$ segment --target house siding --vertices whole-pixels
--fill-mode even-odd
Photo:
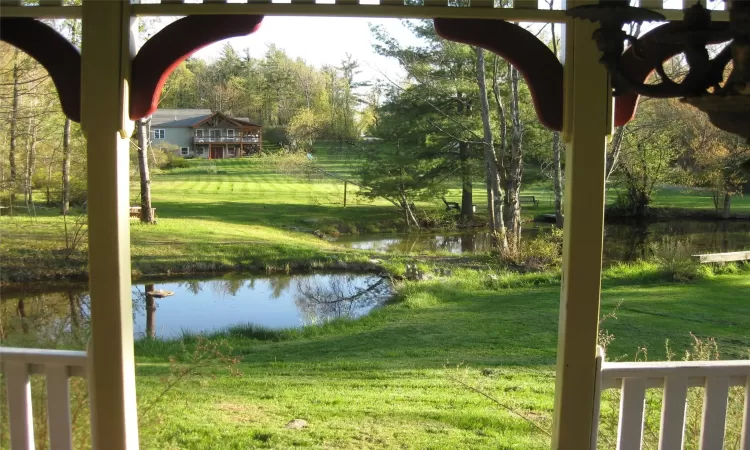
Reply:
[[[181,154],[181,148],[186,146],[189,150],[188,156],[195,156],[195,146],[193,142],[193,128],[160,128],[166,130],[164,139],[153,139],[152,144],[157,147],[164,146],[174,146],[178,148],[171,149],[176,155],[185,156]],[[153,127],[152,130],[159,129],[158,127]]]

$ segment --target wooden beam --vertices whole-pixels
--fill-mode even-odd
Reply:
[[[395,4],[368,5],[358,4],[358,0],[340,0],[333,4],[317,4],[273,3],[269,0],[248,0],[248,4],[238,3],[222,3],[186,4],[181,0],[163,0],[157,4],[133,4],[131,9],[132,14],[144,16],[179,16],[213,14],[258,14],[270,16],[356,17],[387,18],[485,18],[524,22],[559,23],[566,23],[568,19],[562,10],[546,10],[515,8],[496,8],[491,6],[491,0],[476,0],[471,7],[433,6],[433,0],[429,0],[425,6],[405,5],[395,0]],[[75,6],[2,6],[2,17],[65,18],[81,18],[81,7]],[[653,9],[664,15],[668,21],[683,20],[683,11],[679,9]],[[729,21],[729,16],[727,11],[712,11],[712,21]]]
[[[88,185],[89,283],[91,301],[90,390],[93,448],[112,450],[139,449],[136,403],[130,263],[129,218],[129,138],[134,126],[128,117],[128,81],[130,69],[131,18],[129,2],[83,0],[82,11],[82,124],[87,140]]]
[[[596,420],[597,347],[604,215],[605,161],[606,142],[612,123],[611,89],[607,72],[599,62],[600,53],[591,37],[597,26],[585,20],[575,20],[568,24],[565,31],[564,62],[565,75],[563,136],[567,147],[563,263],[557,357],[557,367],[552,447],[556,450],[582,450],[590,447]],[[569,1],[567,7],[573,7],[586,3],[583,1]]]
[[[563,11],[557,10],[516,9],[510,8],[495,8],[486,0],[477,2],[490,7],[450,7],[446,3],[442,6],[434,6],[432,1],[428,2],[429,6],[405,5],[403,0],[381,0],[381,4],[376,5],[340,3],[330,4],[268,3],[196,4],[137,4],[132,6],[134,14],[149,16],[167,15],[220,14],[255,14],[285,16],[322,16],[390,18],[430,18],[441,17],[464,18],[488,18],[527,22],[547,22],[563,23],[568,20]]]
[[[717,253],[712,254],[692,255],[700,264],[707,263],[727,262],[740,261],[750,261],[750,251],[741,251],[737,252]]]

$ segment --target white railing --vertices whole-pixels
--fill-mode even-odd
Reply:
[[[87,352],[13,348],[0,348],[0,372],[4,375],[7,391],[11,446],[12,450],[31,450],[35,448],[31,398],[31,375],[38,374],[44,375],[46,379],[48,424],[50,449],[73,450],[72,437],[69,386],[69,378],[74,376],[87,378]]]
[[[700,440],[700,450],[721,450],[724,443],[729,390],[730,386],[745,386],[744,411],[740,450],[750,450],[750,360],[736,361],[709,361],[621,363],[602,363],[600,356],[598,364],[601,368],[598,383],[596,405],[597,423],[601,391],[608,389],[621,389],[617,443],[617,450],[638,450],[642,448],[646,391],[651,388],[663,388],[661,416],[659,431],[659,450],[681,450],[683,446],[688,387],[704,387]],[[595,430],[592,440],[592,449],[596,449],[597,433]]]
[[[218,137],[195,137],[194,140],[195,143],[211,143],[215,142],[228,143],[256,143],[260,141],[258,137],[252,137],[248,136],[242,137],[231,137],[222,136]]]

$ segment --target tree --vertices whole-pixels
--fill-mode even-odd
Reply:
[[[508,209],[508,230],[511,235],[510,246],[512,251],[518,251],[521,238],[521,217],[520,194],[523,171],[523,140],[524,126],[521,119],[519,85],[519,73],[515,68],[509,67],[511,82],[511,100],[510,105],[511,127],[511,146],[510,163],[508,167],[507,183]]]
[[[72,121],[66,117],[64,122],[63,135],[63,152],[62,175],[61,213],[64,215],[68,214],[70,206],[70,191],[71,149],[71,125]]]
[[[430,158],[440,162],[431,173],[433,177],[457,176],[462,187],[461,216],[464,221],[470,221],[473,217],[473,177],[479,167],[478,160],[483,154],[484,140],[479,110],[476,106],[479,101],[476,71],[476,53],[471,47],[438,38],[431,21],[416,21],[405,24],[413,35],[421,41],[421,45],[406,47],[379,27],[371,27],[375,39],[374,50],[381,55],[397,59],[408,75],[402,86],[392,81],[399,96],[409,102],[414,112],[419,111],[424,158]]]
[[[669,107],[667,102],[659,101],[654,101],[642,104],[640,114],[635,121],[629,125],[628,133],[624,134],[619,166],[626,189],[623,205],[631,215],[638,217],[645,217],[648,213],[650,204],[657,187],[675,177],[676,173],[674,164],[680,152],[680,147],[676,136],[679,132],[669,118]]]
[[[685,181],[690,186],[707,188],[711,190],[716,211],[721,213],[722,218],[728,218],[731,213],[731,201],[734,196],[741,195],[744,184],[750,179],[744,165],[750,158],[750,146],[739,137],[725,132],[712,125],[705,114],[692,107],[676,101],[668,101],[673,123],[680,128],[676,136],[683,151],[677,161]]]
[[[141,213],[140,220],[144,223],[153,223],[154,219],[151,204],[150,176],[148,162],[148,151],[150,143],[150,117],[137,120],[135,124],[136,131],[138,164],[139,168],[140,182]]]
[[[479,91],[484,138],[484,155],[486,170],[488,198],[487,199],[488,221],[490,232],[492,236],[493,247],[499,247],[506,252],[508,245],[505,230],[502,205],[503,199],[503,191],[501,187],[501,182],[498,172],[498,166],[494,148],[493,135],[490,120],[490,112],[486,84],[484,50],[477,46],[475,50],[477,57],[477,82]]]
[[[314,143],[320,136],[324,130],[325,124],[320,116],[317,115],[310,109],[305,108],[298,111],[291,120],[287,129],[287,134],[289,138],[292,149],[304,151],[312,151]]]
[[[421,123],[424,119],[413,107],[408,96],[404,98],[391,90],[391,101],[387,102],[379,111],[379,124],[374,134],[383,141],[364,147],[363,156],[363,163],[359,171],[361,183],[358,195],[371,199],[380,197],[386,199],[401,211],[407,228],[420,228],[414,211],[413,202],[419,199],[433,197],[441,193],[439,182],[434,175],[441,162],[436,159],[423,157],[425,149],[423,136],[421,132]]]

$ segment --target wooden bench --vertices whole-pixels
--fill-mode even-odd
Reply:
[[[462,210],[457,202],[449,202],[443,197],[442,199],[446,206],[446,211],[456,210],[460,212]]]
[[[129,217],[132,219],[140,219],[141,215],[141,207],[139,206],[131,206],[129,209]],[[152,217],[155,218],[156,216],[156,208],[151,208]]]
[[[539,201],[534,197],[536,196],[519,196],[519,203],[530,203],[534,205],[535,206],[539,206]]]
[[[750,261],[750,251],[737,251],[739,252],[716,253],[712,254],[692,255],[694,259],[696,259],[700,264],[709,263],[734,262],[735,261]]]

